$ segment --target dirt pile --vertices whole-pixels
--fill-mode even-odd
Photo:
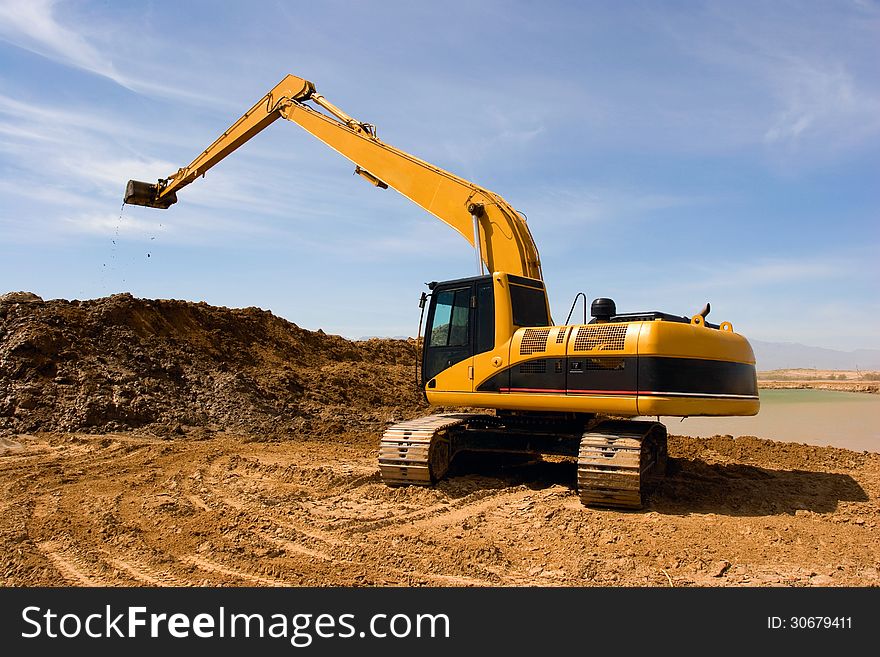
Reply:
[[[146,300],[123,294],[89,301],[43,300],[31,293],[17,292],[0,296],[0,434],[54,431],[96,433],[136,429],[159,435],[179,434],[194,426],[204,430],[235,430],[258,437],[307,433],[311,435],[337,431],[374,431],[391,421],[419,415],[425,407],[414,381],[415,345],[405,340],[373,340],[353,342],[340,337],[306,330],[259,308],[232,309],[176,300]]]

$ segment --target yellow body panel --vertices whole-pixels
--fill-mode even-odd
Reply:
[[[625,358],[631,367],[638,367],[638,358],[667,360],[673,365],[704,361],[708,363],[736,364],[754,369],[754,354],[747,340],[725,324],[723,330],[692,323],[658,320],[598,324],[518,328],[512,325],[509,295],[497,293],[508,285],[506,274],[495,273],[496,285],[496,348],[464,360],[438,374],[426,390],[428,401],[436,405],[477,407],[546,412],[600,413],[621,416],[686,416],[709,415],[729,416],[754,415],[760,410],[757,392],[753,395],[717,395],[688,392],[666,395],[644,388],[638,390],[634,379],[631,394],[624,390],[594,390],[573,392],[568,383],[551,389],[503,387],[497,391],[482,391],[477,389],[501,373],[529,362],[564,363],[567,369],[570,358],[592,363],[622,364]],[[498,339],[512,328],[513,336],[506,340]]]
[[[666,397],[639,395],[638,400],[638,415],[645,416],[673,416],[678,417],[701,416],[752,416],[757,414],[760,407],[759,399],[717,399]]]
[[[696,358],[712,360],[721,360],[755,365],[755,358],[751,346],[743,336],[732,331],[709,328],[699,325],[665,321],[639,322],[638,347],[638,355],[656,355],[668,357]]]

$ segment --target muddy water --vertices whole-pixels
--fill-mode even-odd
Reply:
[[[834,446],[860,451],[880,452],[880,395],[819,390],[798,389],[794,390],[760,390],[761,410],[755,417],[722,417],[718,418],[696,417],[682,419],[671,417],[661,418],[671,434],[698,436],[711,436],[716,434],[749,435],[781,441]]]

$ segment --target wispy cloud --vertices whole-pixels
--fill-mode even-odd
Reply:
[[[682,292],[704,292],[711,291],[725,294],[734,290],[738,295],[753,294],[758,297],[764,292],[775,289],[848,278],[856,272],[859,265],[852,260],[841,255],[817,257],[782,257],[747,260],[726,260],[718,257],[709,262],[695,261],[679,267],[677,271],[677,281],[657,282],[664,290]]]
[[[841,65],[806,61],[801,58],[786,58],[775,74],[775,79],[780,108],[776,113],[772,123],[764,134],[764,139],[768,144],[779,143],[794,144],[807,137],[816,138],[834,136],[833,145],[857,143],[866,136],[880,132],[880,96],[858,85],[849,71]]]
[[[158,221],[153,222],[113,213],[84,213],[62,218],[62,225],[65,230],[76,233],[88,233],[97,235],[108,236],[143,238],[148,235],[154,237],[158,234],[168,233],[168,226]]]
[[[129,80],[119,72],[105,54],[101,53],[80,34],[59,22],[56,16],[57,0],[1,0],[0,5],[0,37],[18,46],[54,60],[108,78],[125,87],[132,88]]]
[[[209,103],[219,107],[229,107],[226,103],[200,91],[198,87],[184,87],[156,81],[169,79],[164,73],[167,63],[163,62],[147,77],[126,72],[125,68],[134,68],[131,62],[116,62],[115,53],[122,49],[112,47],[110,43],[97,45],[93,34],[89,34],[69,16],[65,21],[60,16],[59,8],[65,3],[60,0],[0,0],[0,38],[16,46],[65,65],[108,79],[129,90],[143,95],[180,100],[192,104],[205,105]],[[117,34],[112,30],[106,31],[111,34]]]
[[[797,161],[800,166],[840,150],[864,146],[865,139],[880,134],[880,90],[875,67],[867,66],[864,57],[866,47],[877,55],[877,26],[880,22],[880,13],[876,5],[822,6],[795,3],[711,4],[702,11],[657,18],[678,47],[715,73],[714,79],[707,78],[705,91],[738,107],[735,124],[729,125],[746,144],[760,143],[771,149],[812,153],[813,158]],[[712,88],[722,79],[726,85],[739,79],[736,96],[731,96],[732,89]],[[691,111],[696,114],[701,109],[696,105]]]
[[[714,200],[706,196],[692,195],[679,195],[671,193],[645,191],[612,186],[568,186],[543,184],[531,190],[515,201],[534,223],[533,228],[552,229],[575,225],[586,227],[592,224],[601,224],[606,227],[620,224],[617,222],[649,219],[653,213],[674,208],[706,204]]]

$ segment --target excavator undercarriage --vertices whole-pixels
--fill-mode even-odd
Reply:
[[[444,478],[454,457],[461,452],[505,453],[538,456],[544,454],[577,458],[577,487],[581,501],[586,505],[640,510],[650,489],[665,475],[667,456],[666,428],[661,423],[627,420],[598,420],[594,418],[547,417],[539,419],[517,416],[454,413],[433,415],[399,423],[386,430],[379,446],[379,467],[384,482],[389,485],[431,485]]]

